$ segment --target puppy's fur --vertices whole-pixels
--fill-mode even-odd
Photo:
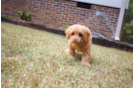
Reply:
[[[74,59],[76,58],[75,54],[75,50],[79,51],[77,52],[81,52],[83,53],[82,57],[81,64],[85,66],[90,66],[89,62],[91,50],[92,39],[92,35],[90,31],[87,27],[77,24],[71,26],[65,31],[67,39],[69,40],[68,43],[68,50],[67,48],[66,52],[69,52],[70,57]]]

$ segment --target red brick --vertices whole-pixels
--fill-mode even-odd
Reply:
[[[100,24],[100,28],[102,32],[99,33],[105,34],[108,37],[112,36],[111,31],[112,30],[116,31],[115,30],[116,28],[120,10],[118,9],[103,6],[95,5],[91,5],[91,9],[78,8],[76,7],[77,3],[69,0],[62,1],[58,0],[45,0],[47,1],[41,0],[33,0],[30,2],[27,0],[23,1],[25,2],[14,1],[10,2],[10,0],[4,0],[6,1],[2,1],[1,11],[2,15],[6,15],[10,17],[13,19],[19,19],[19,17],[12,16],[9,15],[12,14],[17,13],[22,7],[24,10],[24,11],[28,12],[28,7],[24,6],[30,4],[31,6],[31,11],[30,11],[32,14],[33,15],[32,20],[31,22],[37,24],[46,24],[46,26],[51,28],[52,27],[63,28],[63,25],[69,24],[73,24],[77,23],[82,24],[86,26],[94,29],[93,31],[97,30],[98,28],[98,24],[99,18],[95,16],[96,12],[96,11],[100,11],[104,12],[105,10],[105,18],[102,18]],[[43,4],[42,4],[39,6],[40,3],[45,3]],[[34,8],[35,5],[38,8]],[[41,19],[43,20],[38,20]],[[108,32],[103,32],[106,31]]]

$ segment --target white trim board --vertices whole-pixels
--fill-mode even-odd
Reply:
[[[127,1],[128,0],[122,0],[121,8],[120,11],[118,21],[116,30],[115,35],[115,39],[116,41],[120,41],[120,34],[122,26],[122,24],[124,17],[125,9],[125,5]]]
[[[84,3],[95,4],[105,6],[117,8],[121,8],[122,0],[70,0],[72,1],[83,2]],[[126,9],[128,9],[129,4],[129,0],[127,0],[126,4],[124,5],[126,5],[125,8]]]

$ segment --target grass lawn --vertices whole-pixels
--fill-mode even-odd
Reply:
[[[68,88],[66,87],[75,88],[127,88],[132,87],[133,83],[133,54],[132,52],[128,52],[115,49],[92,44],[92,47],[90,63],[91,67],[87,67],[80,65],[80,61],[82,54],[77,52],[77,56],[76,60],[71,59],[68,55],[64,50],[67,49],[67,40],[64,36],[58,35],[43,31],[33,29],[16,25],[1,22],[1,26],[1,87],[4,88],[33,88],[37,87],[40,88],[44,87],[49,88]]]

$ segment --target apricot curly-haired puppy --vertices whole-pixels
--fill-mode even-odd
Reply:
[[[83,53],[82,57],[81,64],[85,66],[90,66],[89,62],[91,51],[92,37],[92,35],[89,29],[89,28],[86,27],[82,25],[76,24],[71,26],[65,31],[67,39],[69,40],[68,43],[68,50],[67,48],[66,52],[69,52],[70,57],[73,59],[77,58],[76,57],[75,54],[75,50],[79,51],[77,52],[81,52]]]

